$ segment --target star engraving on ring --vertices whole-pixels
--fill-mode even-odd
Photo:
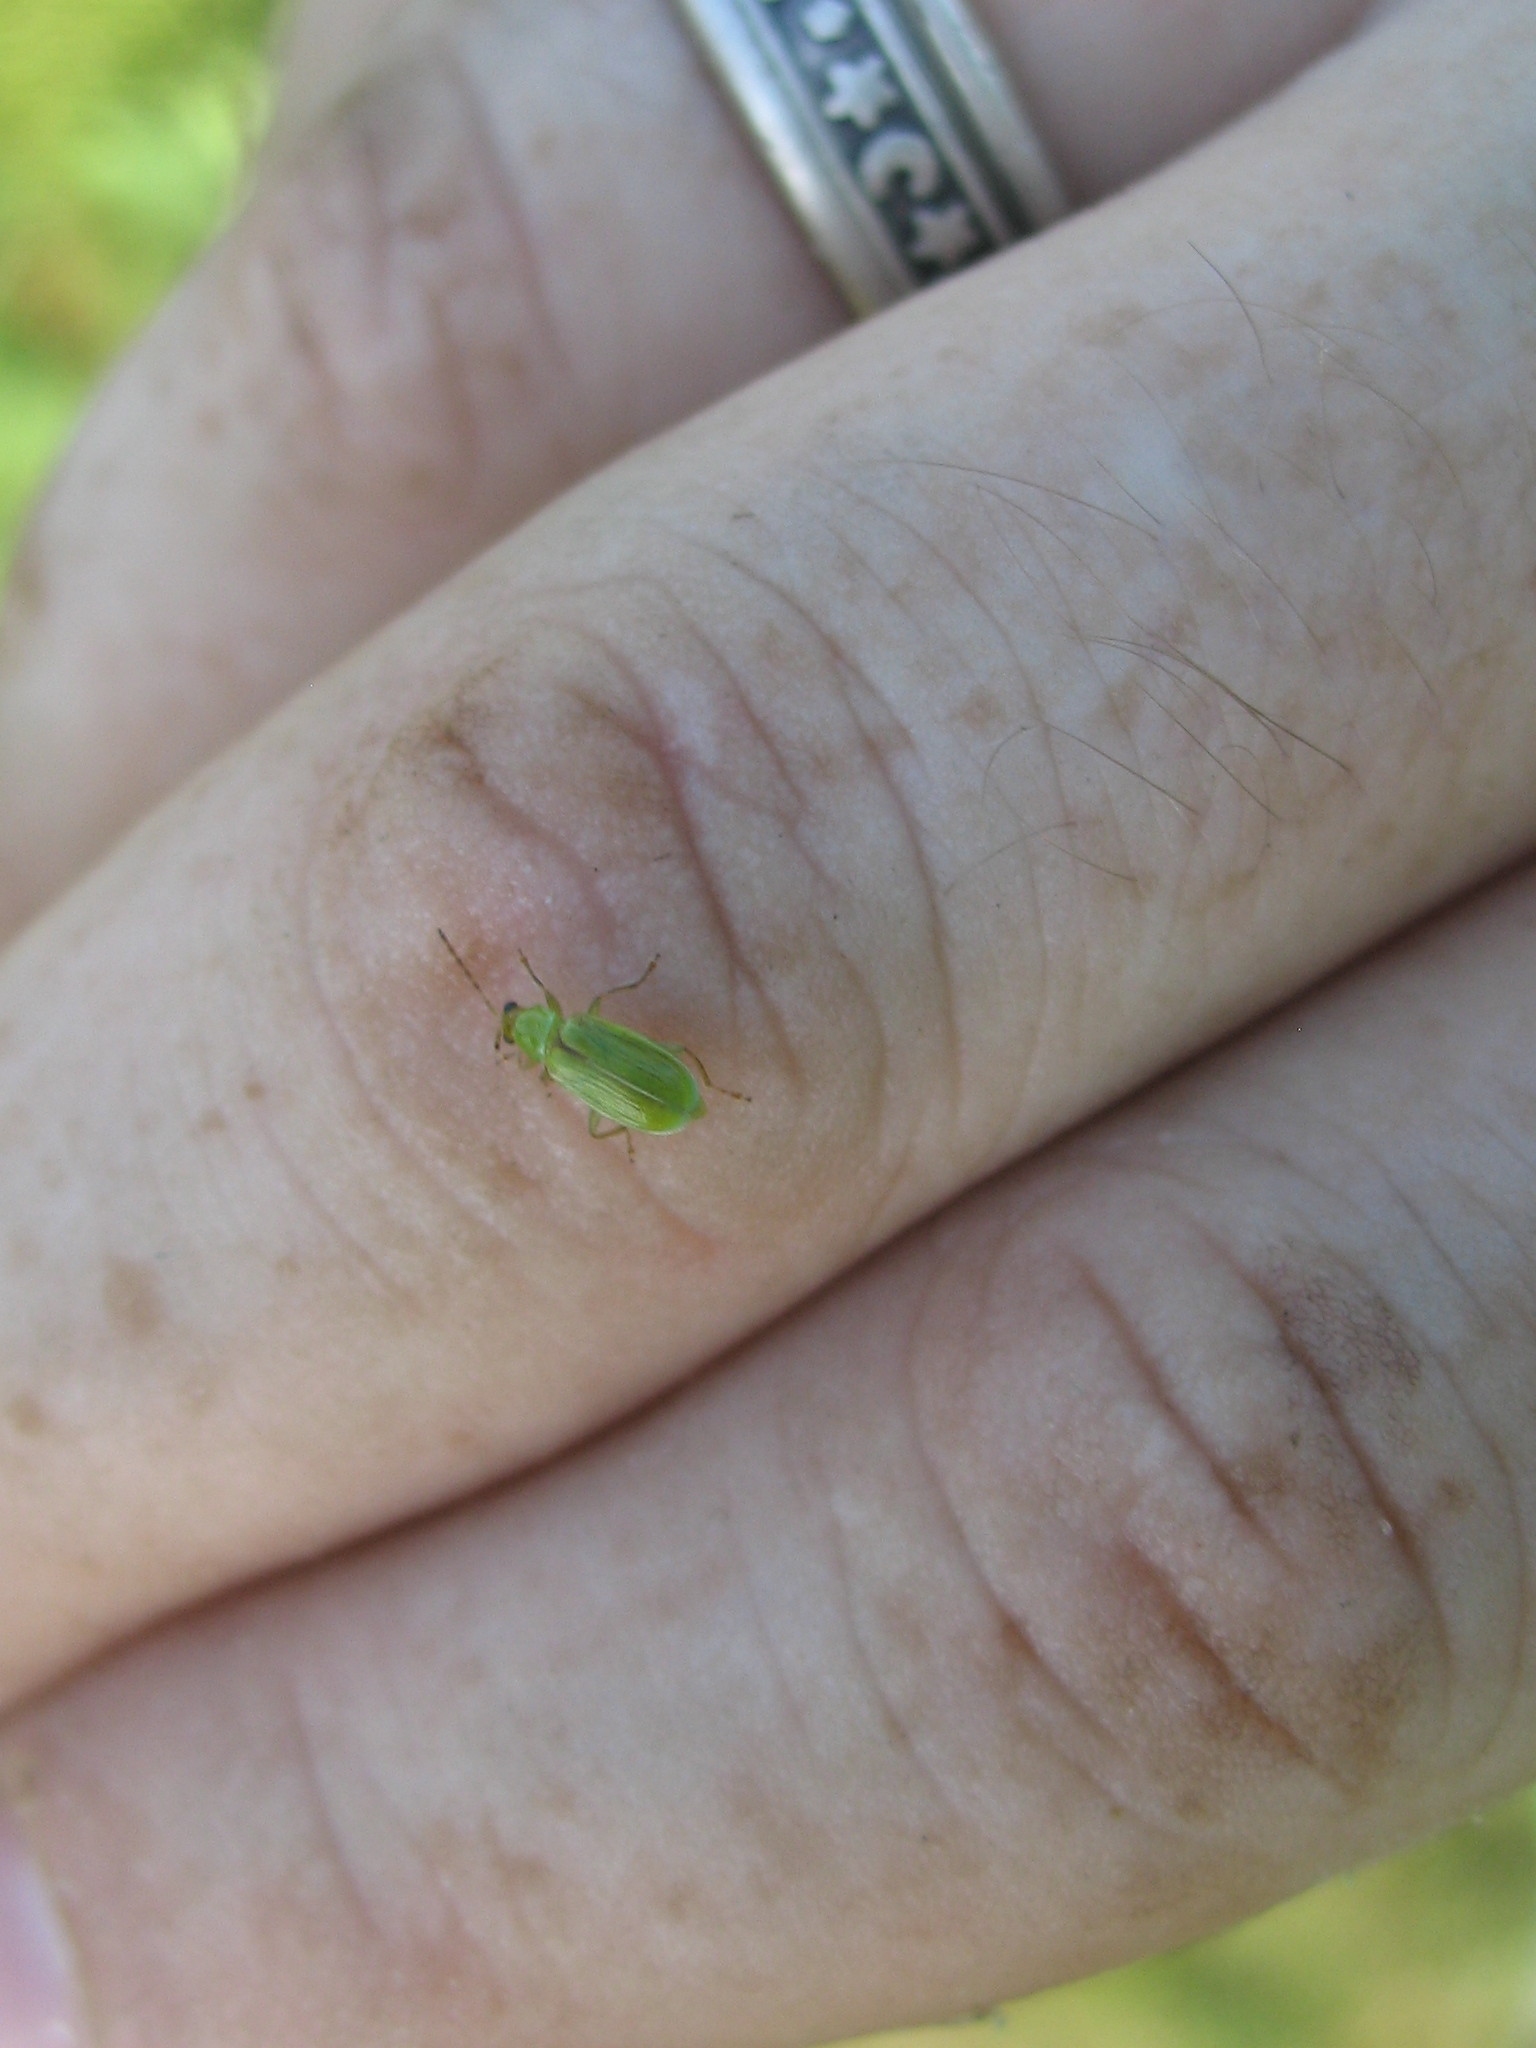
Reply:
[[[812,39],[820,43],[834,42],[842,38],[853,23],[855,13],[847,0],[808,0],[801,13],[801,24]]]
[[[877,54],[851,61],[830,63],[827,74],[831,90],[821,109],[830,120],[851,120],[861,129],[872,130],[890,108],[900,103],[901,95],[886,66],[884,58]]]
[[[969,209],[962,201],[945,206],[914,208],[911,216],[915,230],[909,245],[909,254],[915,259],[929,261],[944,270],[955,269],[975,252],[981,238]]]

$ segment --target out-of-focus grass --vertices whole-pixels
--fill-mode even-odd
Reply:
[[[951,2026],[881,2036],[877,2048],[1536,2048],[1536,1795],[1527,1793],[1483,1818],[1380,1866],[1337,1879],[1216,1939]]]
[[[92,380],[226,213],[267,100],[261,46],[275,0],[0,0],[0,563],[20,512],[67,431]],[[880,2048],[1224,2048],[1536,2048],[1536,1799],[1527,1794],[1490,1817],[1396,1861],[1323,1887],[1221,1938],[957,2026],[885,2037]]]
[[[0,0],[0,563],[22,511],[63,439],[94,376],[209,236],[224,212],[265,109],[267,72],[260,52],[274,0]]]

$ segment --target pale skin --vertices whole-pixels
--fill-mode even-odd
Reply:
[[[0,891],[17,934],[0,964],[0,1655],[3,1779],[67,1925],[93,2048],[543,2048],[768,2048],[959,2011],[1185,1939],[1461,1816],[1536,1773],[1530,1581],[1536,1488],[1536,882],[1536,14],[1511,0],[1399,7],[1066,0],[988,12],[1077,199],[1130,188],[1035,245],[837,341],[838,308],[659,0],[539,0],[471,14],[331,2],[300,14],[280,130],[246,214],[113,379],[37,519],[8,621],[0,715]],[[433,934],[442,925],[500,995],[524,950],[561,991],[602,990],[662,954],[623,1017],[751,1094],[625,1160],[558,1091],[515,1085]],[[727,402],[561,496],[609,456],[732,391]]]

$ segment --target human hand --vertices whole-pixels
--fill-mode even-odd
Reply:
[[[436,593],[185,789],[15,943],[4,966],[7,1217],[7,1674],[12,1697],[153,1618],[502,1479],[658,1391],[941,1203],[950,1207],[665,1406],[531,1478],[160,1630],[14,1719],[10,1781],[73,1922],[102,2042],[365,2041],[790,2041],[951,2009],[1177,1940],[1464,1810],[1532,1769],[1520,1565],[1531,1474],[1523,1127],[1530,885],[1510,881],[1039,1160],[975,1183],[1529,847],[1531,587],[1531,34],[1522,8],[1409,10],[1197,155],[1059,233],[818,353],[590,483]],[[592,243],[563,228],[537,294],[498,282],[491,212],[412,190],[396,279],[463,286],[455,408],[404,402],[387,348],[312,347],[348,278],[316,270],[286,359],[244,312],[341,164],[411,170],[444,74],[418,57],[306,147],[121,377],[44,514],[0,732],[15,904],[42,893],[157,785],[577,467],[831,325],[827,296],[660,15],[633,44],[695,99],[723,230],[670,295],[639,276],[676,349],[601,324],[599,261],[535,373],[507,337],[576,290]],[[444,924],[500,996],[519,948],[573,998],[664,958],[632,1016],[753,1097],[629,1163],[490,1054],[485,1021],[432,937]],[[692,191],[694,126],[655,88],[640,124]],[[497,369],[565,393],[507,413],[491,452],[460,422],[502,417]],[[1041,126],[1082,188],[1047,81],[1020,61]],[[258,374],[198,472],[211,406]],[[591,17],[526,11],[534,49]],[[720,285],[732,251],[757,325]],[[425,470],[436,515],[400,514]]]

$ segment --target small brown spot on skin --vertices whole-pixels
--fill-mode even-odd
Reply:
[[[210,1108],[199,1117],[195,1129],[199,1135],[215,1135],[225,1132],[228,1128],[227,1118],[218,1108]]]
[[[1228,1478],[1234,1491],[1245,1506],[1253,1510],[1283,1500],[1291,1490],[1293,1475],[1288,1462],[1277,1448],[1259,1450],[1233,1461],[1228,1469]]]
[[[1423,1364],[1390,1304],[1341,1262],[1325,1264],[1314,1259],[1303,1269],[1275,1268],[1266,1287],[1289,1339],[1304,1351],[1313,1370],[1326,1385],[1342,1386],[1376,1379],[1409,1394],[1420,1385]]]
[[[514,1890],[540,1892],[549,1889],[554,1883],[554,1872],[546,1861],[529,1856],[508,1856],[501,1859],[498,1866],[501,1874]]]
[[[1008,716],[1007,708],[994,692],[979,688],[969,693],[953,713],[956,722],[983,737],[991,737],[1006,723]]]
[[[1435,1494],[1435,1505],[1446,1515],[1461,1515],[1474,1503],[1472,1489],[1459,1479],[1448,1477],[1438,1483]]]
[[[141,1342],[153,1336],[164,1324],[165,1312],[158,1279],[152,1267],[145,1262],[114,1257],[108,1259],[102,1287],[103,1308],[115,1332],[130,1341]]]
[[[698,1886],[686,1881],[679,1881],[669,1886],[663,1895],[661,1906],[663,1915],[675,1924],[688,1921],[696,1917],[701,1900]]]
[[[21,1394],[14,1397],[6,1404],[5,1413],[8,1421],[18,1434],[29,1436],[38,1436],[47,1433],[50,1426],[48,1415],[36,1398],[28,1394]]]
[[[246,1099],[251,1102],[255,1103],[263,1101],[267,1094],[266,1086],[259,1078],[253,1077],[244,1084],[243,1092]]]

